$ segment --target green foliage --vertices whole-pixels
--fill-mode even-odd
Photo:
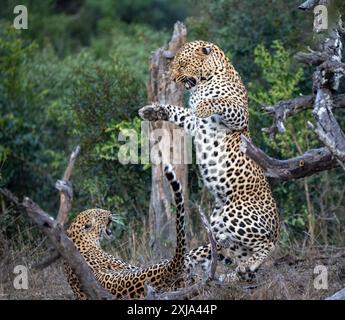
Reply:
[[[284,49],[283,44],[278,40],[274,40],[269,50],[262,44],[257,46],[254,51],[255,58],[254,61],[260,69],[262,73],[262,77],[266,83],[265,90],[258,90],[253,93],[249,89],[250,96],[253,101],[261,105],[271,105],[276,103],[281,100],[289,98],[298,92],[298,83],[302,80],[303,72],[302,67],[294,71],[288,52]]]
[[[83,147],[72,177],[75,193],[72,214],[84,209],[97,206],[112,210],[120,217],[116,233],[120,237],[126,234],[131,226],[136,226],[138,233],[148,215],[150,175],[148,167],[134,164],[122,165],[117,158],[126,154],[121,147],[127,142],[119,140],[119,132],[124,129],[136,134],[139,142],[140,121],[136,110],[146,103],[146,83],[148,75],[150,53],[168,40],[173,22],[190,15],[187,19],[189,38],[210,40],[220,45],[240,72],[249,89],[252,136],[256,143],[270,155],[280,158],[288,158],[318,145],[312,132],[306,129],[306,119],[312,119],[308,111],[286,121],[287,132],[283,135],[277,135],[274,141],[262,134],[261,128],[270,126],[272,119],[261,111],[260,106],[310,92],[310,70],[301,71],[289,56],[311,43],[312,16],[296,10],[299,1],[281,1],[261,2],[249,0],[189,1],[147,0],[80,0],[70,1],[46,0],[26,0],[22,2],[29,9],[29,29],[19,32],[10,27],[14,18],[13,9],[18,3],[14,0],[3,0],[0,15],[0,185],[7,187],[20,196],[30,196],[52,215],[57,211],[58,199],[54,184],[65,168],[70,151],[77,143]],[[333,216],[343,219],[344,205],[343,190],[344,172],[333,171],[308,178],[309,193],[317,224],[324,242],[331,238],[339,240],[340,228]],[[306,229],[309,209],[306,204],[306,192],[303,181],[281,183],[272,181],[273,190],[285,223],[284,236],[287,242],[294,236],[301,236]],[[190,199],[199,204],[201,185],[195,164],[190,169]],[[15,226],[13,220],[1,215],[0,230],[8,236],[18,234],[18,228],[29,227],[25,219]],[[336,114],[342,126],[345,116],[340,109]],[[208,203],[213,201],[203,195],[202,200]]]
[[[268,46],[275,39],[280,39],[285,47],[293,48],[293,50],[304,49],[306,45],[310,44],[311,40],[309,31],[312,27],[312,15],[307,15],[296,7],[301,3],[298,1],[260,1],[244,0],[240,1],[232,0],[220,0],[216,1],[198,0],[189,0],[190,5],[194,8],[195,14],[187,19],[187,24],[190,30],[189,35],[191,39],[202,39],[217,43],[226,53],[230,52],[232,57],[232,61],[240,73],[246,83],[254,79],[258,78],[259,69],[254,62],[254,50],[259,43]],[[301,30],[308,30],[302,33]]]
[[[136,117],[137,108],[145,102],[145,89],[139,78],[132,76],[125,63],[120,59],[110,58],[107,60],[87,62],[87,68],[80,66],[74,71],[79,75],[74,84],[73,94],[69,98],[68,104],[76,118],[75,129],[75,135],[83,150],[80,167],[84,172],[82,180],[78,179],[75,183],[79,184],[80,198],[91,206],[99,206],[111,209],[121,213],[130,214],[126,219],[132,219],[148,205],[146,190],[149,176],[137,165],[122,165],[118,160],[119,147],[123,144],[118,141],[118,132],[124,127],[138,131],[140,123]],[[141,181],[140,185],[136,181]]]
[[[259,120],[262,116],[261,106],[266,105],[273,105],[282,100],[292,98],[298,95],[299,84],[303,79],[303,71],[301,67],[297,68],[293,65],[289,54],[284,48],[280,41],[274,40],[269,50],[265,48],[262,44],[258,45],[254,52],[255,57],[254,61],[261,71],[261,81],[250,82],[248,86],[249,88],[249,96],[250,102],[253,108],[251,108],[252,121],[255,125],[257,130],[265,125]],[[311,134],[304,124],[309,113],[296,115],[293,119],[288,119],[286,123],[287,134],[277,135],[275,140],[268,139],[266,135],[263,136],[263,142],[279,152],[279,156],[287,157],[292,157],[309,147],[312,142],[305,138]]]
[[[140,143],[139,139],[141,132],[141,120],[139,117],[135,117],[130,121],[124,120],[120,122],[111,121],[111,123],[107,127],[105,131],[108,135],[108,139],[99,143],[95,145],[95,150],[99,157],[102,159],[114,161],[118,161],[120,157],[124,157],[129,155],[125,154],[121,154],[121,146],[123,146],[123,143],[118,141],[120,133],[126,137],[135,139],[136,142]],[[138,158],[138,164],[140,162]],[[140,145],[136,146],[139,147]]]

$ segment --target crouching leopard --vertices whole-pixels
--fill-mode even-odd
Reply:
[[[185,222],[184,218],[185,212],[183,195],[180,183],[176,178],[175,173],[170,165],[165,167],[165,175],[169,182],[174,193],[175,203],[177,208],[176,219],[176,232],[177,236],[175,253],[174,258],[145,268],[135,266],[118,259],[107,253],[100,247],[100,242],[103,237],[111,237],[111,231],[110,226],[112,222],[112,215],[110,211],[99,209],[90,209],[79,213],[68,229],[67,234],[74,243],[102,286],[108,290],[117,298],[138,298],[144,295],[145,287],[145,283],[153,287],[157,290],[164,290],[184,285],[188,279],[188,275],[191,271],[197,265],[207,268],[211,258],[211,252],[210,245],[202,246],[187,253],[186,249]],[[81,288],[79,281],[76,275],[66,262],[65,269],[68,281],[77,298],[84,300],[88,298]],[[229,258],[223,256],[219,251],[219,259],[226,263],[230,263]]]
[[[274,250],[278,238],[280,226],[278,211],[268,183],[262,169],[241,151],[241,135],[249,137],[248,121],[249,117],[247,95],[246,89],[238,73],[220,48],[214,44],[204,41],[194,41],[184,45],[176,54],[171,64],[171,75],[174,81],[183,83],[186,89],[190,91],[189,109],[180,106],[152,104],[139,109],[139,114],[142,118],[150,121],[165,120],[176,124],[193,136],[196,149],[196,158],[204,183],[214,196],[215,200],[213,211],[211,215],[211,224],[214,235],[218,244],[227,250],[228,254],[234,259],[237,266],[235,270],[227,275],[227,280],[231,281],[243,279],[252,279],[265,258]]]

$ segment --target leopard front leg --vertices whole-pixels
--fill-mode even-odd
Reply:
[[[153,105],[148,105],[144,107],[139,110],[139,115],[142,119],[150,121],[156,121],[161,120],[168,121],[177,125],[185,129],[187,133],[194,135],[196,126],[196,119],[195,115],[191,113],[189,109],[177,106],[167,105],[151,104]]]

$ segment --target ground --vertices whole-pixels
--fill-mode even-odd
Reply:
[[[297,249],[278,248],[273,256],[265,262],[259,272],[257,281],[252,284],[242,283],[234,284],[226,288],[213,284],[193,299],[271,299],[324,299],[345,286],[345,248],[329,246],[325,247],[305,247]],[[61,259],[44,269],[39,270],[29,267],[28,280],[29,278],[29,290],[16,290],[13,286],[13,280],[16,275],[13,272],[14,266],[19,264],[31,266],[47,257],[47,250],[44,244],[38,247],[24,247],[20,251],[2,247],[0,253],[0,299],[74,299],[73,294],[67,283],[65,276]],[[314,268],[319,265],[327,266],[328,276],[328,289],[315,289],[313,280],[318,276],[314,272]],[[146,260],[149,264],[147,252],[140,253],[141,248],[137,247],[135,262],[141,264]],[[112,250],[115,255],[124,255],[119,246],[118,251]],[[223,272],[224,266],[218,266],[218,271]]]

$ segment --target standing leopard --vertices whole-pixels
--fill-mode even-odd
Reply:
[[[193,136],[196,149],[196,158],[203,181],[215,198],[215,202],[211,218],[212,230],[218,244],[227,249],[228,253],[235,261],[237,265],[236,271],[227,274],[227,280],[252,279],[265,258],[274,250],[278,238],[280,226],[278,211],[268,183],[262,169],[242,152],[240,148],[242,135],[249,137],[249,117],[247,92],[240,76],[222,50],[214,44],[204,41],[193,41],[184,45],[177,53],[171,64],[171,74],[174,81],[183,83],[186,89],[190,91],[189,109],[178,106],[153,104],[144,107],[139,110],[139,114],[143,119],[151,121],[164,120],[174,123]]]
[[[168,289],[179,285],[183,285],[187,275],[195,265],[201,264],[205,269],[209,263],[211,254],[210,250],[210,246],[203,246],[186,253],[185,221],[184,217],[185,213],[183,195],[180,183],[177,179],[172,167],[169,165],[165,167],[165,175],[169,182],[174,193],[175,203],[177,208],[176,219],[176,232],[177,236],[175,254],[172,260],[167,260],[161,263],[144,268],[135,266],[118,259],[107,253],[101,248],[100,243],[102,237],[109,237],[111,234],[110,225],[112,221],[112,215],[110,211],[99,209],[90,209],[79,213],[68,229],[67,234],[74,243],[102,286],[107,289],[117,298],[136,298],[144,295],[144,282],[153,287],[157,290]],[[65,269],[68,281],[77,298],[84,300],[88,298],[81,288],[78,278],[66,262]],[[227,263],[228,259],[219,253],[219,259]]]

